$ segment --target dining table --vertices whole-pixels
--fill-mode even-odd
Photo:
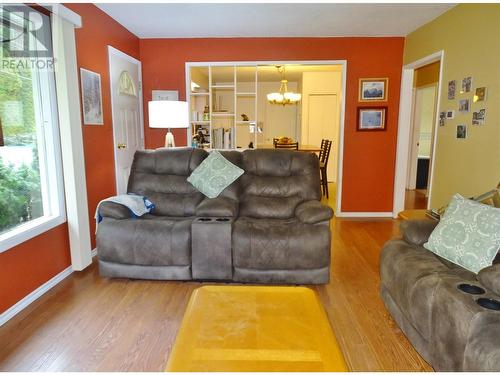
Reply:
[[[300,145],[299,143],[298,150],[295,151],[304,152],[318,153],[322,150],[320,146],[308,145]],[[259,144],[258,143],[257,148],[262,149],[273,149],[275,148],[273,144]]]

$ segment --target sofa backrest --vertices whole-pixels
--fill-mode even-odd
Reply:
[[[188,182],[187,178],[191,173],[208,155],[206,150],[187,148],[166,148],[154,150],[137,151],[134,157],[128,184],[128,192],[143,195],[149,198],[156,206],[154,213],[163,216],[194,216],[197,205],[204,199],[204,195],[197,190]]]
[[[318,200],[322,197],[320,191],[319,160],[315,154],[288,150],[246,150],[242,152],[242,168],[246,171],[241,177],[240,215],[257,218],[285,219],[294,217],[294,212],[297,205],[308,200]]]

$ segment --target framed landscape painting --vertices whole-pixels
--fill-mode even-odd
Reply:
[[[358,107],[358,116],[357,131],[381,131],[386,130],[387,107]]]
[[[103,125],[103,111],[102,106],[101,83],[101,79],[100,74],[94,72],[83,68],[80,68],[83,111],[83,120],[84,125]]]
[[[362,102],[387,101],[388,78],[361,78],[359,81],[359,101]]]

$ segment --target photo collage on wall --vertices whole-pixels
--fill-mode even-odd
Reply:
[[[456,126],[456,139],[466,139],[469,135],[468,127],[469,123],[473,126],[480,126],[485,125],[486,111],[485,104],[487,93],[487,88],[483,86],[479,87],[473,88],[473,76],[467,76],[458,82],[459,88],[457,93],[457,80],[452,80],[448,82],[447,91],[447,99],[450,101],[457,100],[458,118],[459,122]],[[439,126],[445,126],[447,120],[451,120],[455,118],[455,109],[449,109],[439,113]],[[465,115],[469,115],[472,110],[471,120],[463,120]]]

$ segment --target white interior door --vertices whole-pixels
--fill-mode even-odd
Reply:
[[[419,158],[431,158],[433,125],[435,121],[436,101],[437,85],[416,88],[414,96],[414,105],[410,151],[409,169],[407,180],[407,188],[413,190],[416,188],[416,184],[418,161]]]
[[[337,158],[339,125],[337,109],[338,107],[338,98],[336,94],[308,94],[308,106],[307,127],[304,135],[307,135],[302,143],[310,145],[320,145],[322,139],[327,139],[332,140],[332,144],[328,162],[327,174],[329,182],[336,182],[337,178]]]
[[[116,185],[117,194],[126,194],[127,190],[127,184],[134,155],[137,150],[144,148],[143,123],[141,81],[141,62],[108,45],[109,61],[110,85],[112,105],[112,110],[114,145]]]

